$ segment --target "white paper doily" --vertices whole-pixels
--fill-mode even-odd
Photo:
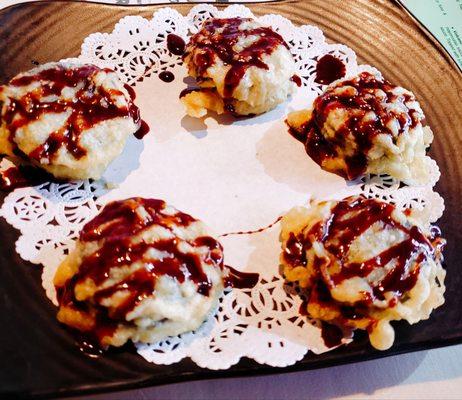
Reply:
[[[255,230],[270,224],[294,205],[304,204],[311,198],[339,198],[359,193],[393,202],[399,207],[411,207],[422,220],[432,222],[441,217],[444,207],[443,199],[432,189],[440,176],[435,161],[430,185],[422,187],[408,187],[387,176],[367,176],[358,182],[348,183],[338,176],[323,171],[307,156],[302,146],[288,135],[283,120],[288,111],[308,107],[324,87],[314,82],[316,59],[329,52],[344,61],[348,76],[363,70],[376,70],[369,66],[357,66],[355,52],[343,45],[327,43],[322,32],[315,26],[295,26],[288,20],[275,14],[255,18],[278,31],[290,45],[303,85],[291,99],[271,112],[254,118],[233,121],[227,117],[198,121],[186,116],[177,96],[186,85],[183,80],[187,75],[180,58],[169,53],[164,42],[168,33],[174,33],[184,38],[197,31],[203,20],[209,17],[253,16],[250,10],[241,5],[233,5],[221,11],[210,5],[197,5],[185,16],[170,8],[159,9],[149,21],[139,16],[125,17],[117,23],[112,34],[95,33],[86,38],[82,46],[80,60],[116,70],[122,80],[136,87],[137,101],[143,117],[151,127],[151,133],[141,141],[130,139],[124,152],[109,168],[101,182],[84,181],[62,184],[48,183],[32,188],[21,188],[8,195],[0,211],[1,215],[21,233],[15,248],[22,259],[44,266],[42,280],[48,297],[56,304],[52,278],[56,268],[72,246],[83,224],[93,217],[101,206],[111,200],[135,196],[161,198],[183,211],[203,220],[219,235],[231,232]],[[315,322],[299,315],[300,298],[285,286],[279,272],[279,223],[261,232],[248,235],[229,235],[219,238],[224,246],[226,263],[240,270],[259,272],[260,283],[251,290],[234,289],[224,295],[217,312],[199,330],[155,344],[138,346],[138,352],[149,361],[160,364],[172,364],[188,356],[199,366],[212,369],[227,369],[245,355],[262,364],[281,367],[294,364],[310,350],[316,353],[327,351]],[[158,79],[157,74],[166,68],[174,73],[176,80],[168,84]],[[112,190],[106,189],[106,182],[116,185]]]

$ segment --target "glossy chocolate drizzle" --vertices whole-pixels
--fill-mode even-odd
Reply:
[[[179,36],[174,34],[168,34],[166,40],[168,49],[172,54],[180,56],[184,54],[186,46],[186,44],[184,40]]]
[[[279,222],[282,218],[280,215],[275,221],[264,227],[253,230],[245,231],[240,231],[224,233],[225,234],[220,235],[220,237],[223,237],[235,235],[248,235],[253,234],[260,233],[272,227]]]
[[[229,266],[225,266],[229,271],[228,275],[225,279],[225,287],[231,287],[241,289],[250,289],[254,287],[258,283],[259,279],[259,274],[257,273],[245,272],[239,271]]]
[[[338,261],[340,270],[332,274],[325,280],[321,271],[325,272],[331,260],[315,256],[312,261],[318,277],[315,281],[311,290],[309,301],[321,304],[328,304],[336,301],[330,296],[329,287],[341,284],[345,280],[354,277],[366,277],[376,269],[393,262],[393,267],[378,281],[372,285],[372,294],[365,293],[364,298],[353,307],[341,306],[340,311],[345,320],[367,317],[367,308],[375,299],[384,300],[385,292],[392,292],[395,299],[399,299],[415,286],[418,278],[421,263],[430,258],[439,258],[445,241],[440,236],[439,231],[434,231],[429,238],[423,234],[417,226],[405,226],[392,217],[395,206],[373,199],[367,199],[361,196],[349,198],[339,202],[332,208],[330,218],[323,223],[316,224],[307,232],[297,235],[291,234],[286,243],[284,254],[284,260],[289,264],[294,266],[307,264],[306,253],[315,241],[322,243],[328,253]],[[385,229],[392,228],[404,232],[407,238],[383,251],[370,259],[359,263],[347,262],[348,251],[352,243],[375,223],[381,223]],[[394,306],[396,301],[389,305]]]
[[[17,188],[33,186],[37,185],[53,180],[53,177],[44,171],[40,169],[30,166],[14,166],[0,172],[0,190],[8,192],[12,191]]]
[[[83,131],[103,121],[119,117],[132,118],[136,124],[141,125],[139,110],[133,103],[134,92],[129,86],[125,86],[129,91],[132,98],[128,107],[119,107],[114,104],[111,96],[124,95],[121,91],[113,89],[106,89],[96,86],[91,78],[102,69],[88,64],[77,67],[69,68],[59,65],[39,72],[34,75],[25,75],[13,78],[8,85],[19,87],[27,86],[35,82],[39,82],[40,86],[30,91],[20,99],[9,98],[10,103],[4,113],[3,117],[10,134],[9,140],[14,147],[16,152],[24,155],[17,147],[15,140],[17,130],[49,113],[70,113],[63,127],[51,133],[45,142],[30,152],[27,156],[35,161],[52,160],[60,149],[63,145],[76,160],[86,156],[86,150],[80,143],[80,137]],[[73,99],[48,100],[49,95],[61,97],[62,90],[67,87],[79,88]],[[102,71],[111,72],[113,70],[105,69]]]
[[[183,59],[188,56],[188,51],[191,47],[196,49],[193,61],[199,79],[205,76],[206,70],[214,64],[217,56],[224,64],[231,66],[226,75],[224,86],[224,99],[232,97],[234,90],[239,84],[247,69],[252,66],[267,70],[269,66],[261,60],[264,55],[270,55],[280,44],[288,48],[284,39],[270,28],[264,27],[260,27],[248,29],[240,29],[241,24],[252,21],[250,18],[227,18],[225,19],[210,19],[205,22],[201,30],[195,35],[191,39],[186,52],[183,56]],[[250,45],[237,52],[234,47],[239,40],[254,35],[259,38]]]
[[[101,347],[98,342],[93,342],[84,336],[78,335],[74,333],[74,335],[76,338],[76,343],[78,347],[80,352],[84,354],[90,358],[96,359],[100,357],[103,353],[103,351]]]
[[[140,140],[147,134],[149,133],[150,129],[148,125],[145,121],[140,118],[140,113],[138,107],[133,103],[136,98],[136,93],[132,86],[124,83],[124,87],[129,94],[131,101],[129,111],[130,109],[130,113],[134,118],[135,123],[139,124],[139,128],[134,134],[135,137]]]
[[[219,242],[208,236],[200,237],[189,243],[192,247],[203,246],[208,248],[207,255],[201,256],[181,251],[178,238],[160,239],[152,243],[141,241],[134,243],[132,238],[155,224],[169,230],[181,226],[186,227],[196,220],[187,214],[177,211],[174,215],[164,213],[165,203],[161,200],[133,198],[128,200],[112,202],[105,206],[101,213],[84,226],[79,238],[81,242],[100,242],[101,246],[97,251],[83,258],[78,271],[63,287],[57,288],[59,304],[78,309],[87,309],[88,305],[75,299],[75,286],[90,279],[98,286],[107,279],[112,268],[141,262],[146,266],[135,271],[123,280],[111,286],[97,290],[93,297],[96,313],[96,326],[93,332],[100,343],[103,337],[112,335],[119,322],[125,322],[125,316],[144,299],[153,294],[157,279],[165,274],[183,283],[187,279],[196,283],[198,292],[204,296],[208,295],[212,284],[202,267],[203,263],[223,269],[223,251]],[[110,311],[101,306],[102,302],[119,291],[126,294],[124,301]],[[160,259],[149,257],[149,248],[168,253],[166,257]],[[144,208],[145,212],[140,212],[140,207]]]
[[[321,330],[321,337],[326,347],[330,348],[338,346],[342,344],[342,340],[344,336],[343,330],[338,326],[334,324],[330,324],[324,321],[319,321]],[[308,303],[305,299],[300,305],[299,310],[299,314],[303,316],[310,316],[307,309]]]
[[[330,348],[338,346],[342,344],[342,340],[344,336],[344,334],[341,328],[334,324],[330,324],[323,321],[321,321],[321,336],[323,340],[326,347]]]
[[[211,91],[215,91],[215,89],[211,88],[187,88],[185,89],[184,89],[180,92],[179,96],[180,100],[181,98],[186,96],[191,93],[196,92]]]
[[[301,76],[299,76],[295,74],[289,79],[293,82],[299,87],[303,86],[302,85],[302,81],[300,77]]]
[[[322,84],[327,85],[335,81],[344,77],[346,73],[346,68],[344,64],[341,60],[336,57],[329,54],[326,54],[317,61],[316,68],[316,75],[315,82]]]
[[[311,118],[300,130],[290,129],[290,133],[298,140],[304,143],[308,155],[318,164],[322,167],[327,160],[338,157],[338,149],[346,147],[346,140],[354,140],[356,148],[353,153],[345,158],[346,169],[334,171],[338,174],[349,180],[357,179],[365,173],[368,165],[367,154],[372,147],[374,138],[380,134],[386,134],[392,136],[394,141],[394,134],[388,127],[390,120],[397,120],[399,124],[399,134],[402,134],[405,130],[414,128],[421,122],[421,116],[416,110],[406,107],[406,103],[416,100],[414,96],[407,93],[397,95],[391,92],[397,87],[369,73],[365,72],[350,80],[342,82],[332,88],[328,88],[325,93],[317,97],[314,102]],[[343,124],[336,130],[334,138],[326,139],[322,132],[323,127],[330,113],[337,109],[346,111],[349,116]],[[381,90],[386,97],[386,102],[399,102],[406,108],[407,112],[391,112],[383,105],[381,100],[374,94],[375,90]],[[349,86],[353,88],[353,93],[338,94],[338,87],[344,87]],[[376,117],[372,119],[364,118],[366,114],[371,112],[375,113]]]
[[[168,83],[172,82],[175,78],[174,74],[172,72],[168,71],[163,71],[158,74],[159,79],[163,81],[164,82]]]

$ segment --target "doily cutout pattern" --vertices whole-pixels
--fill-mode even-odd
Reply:
[[[251,290],[234,289],[225,293],[220,302],[217,312],[197,330],[150,345],[138,345],[138,351],[146,360],[159,364],[172,364],[188,356],[200,367],[212,369],[225,369],[235,364],[244,356],[251,358],[259,363],[280,367],[291,365],[302,359],[308,350],[319,353],[329,350],[322,343],[317,323],[299,315],[300,296],[285,285],[276,265],[261,272],[260,282]],[[44,265],[42,280],[48,297],[57,305],[52,279],[56,268],[72,247],[82,226],[100,210],[99,197],[107,191],[103,182],[79,181],[62,184],[48,183],[31,188],[19,188],[7,196],[0,210],[0,215],[21,232],[15,247],[19,255],[31,263]],[[131,85],[161,71],[181,64],[180,57],[169,54],[164,44],[167,34],[174,33],[186,39],[188,35],[196,32],[203,21],[212,16],[220,17],[253,16],[250,10],[242,5],[232,5],[220,11],[212,5],[197,5],[184,17],[172,8],[163,8],[156,12],[151,21],[135,15],[122,18],[116,25],[112,33],[94,33],[85,39],[78,60],[114,69],[122,80]],[[328,53],[340,58],[346,64],[347,76],[366,70],[379,73],[373,66],[357,65],[355,52],[342,44],[327,44],[321,29],[310,25],[295,26],[287,19],[278,15],[264,15],[256,19],[278,31],[288,42],[304,87],[317,94],[321,93],[325,86],[314,82],[316,60]],[[423,187],[408,187],[386,175],[367,176],[355,183],[359,192],[367,196],[389,201],[401,208],[409,208],[426,223],[433,222],[441,216],[444,209],[443,199],[432,189],[439,177],[438,167],[432,159],[428,161],[434,164],[431,183]],[[267,231],[276,235],[279,228],[277,224]],[[7,161],[3,160],[0,167],[7,168]]]

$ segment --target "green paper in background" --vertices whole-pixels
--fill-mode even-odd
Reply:
[[[441,43],[462,70],[462,0],[399,0],[417,20],[422,23],[429,32]]]

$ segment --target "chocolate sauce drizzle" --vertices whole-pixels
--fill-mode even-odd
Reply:
[[[215,91],[215,89],[209,88],[188,88],[184,89],[180,92],[179,97],[180,99],[191,93],[201,91]]]
[[[136,98],[136,93],[132,86],[124,83],[124,87],[129,94],[131,101],[129,111],[130,109],[130,115],[134,116],[135,123],[139,124],[139,128],[134,134],[135,137],[140,140],[150,132],[149,125],[145,121],[140,118],[139,108],[133,103]]]
[[[150,132],[150,129],[148,124],[143,120],[140,121],[140,126],[139,128],[134,134],[135,137],[140,140]]]
[[[316,75],[315,82],[322,84],[327,85],[335,81],[344,77],[346,73],[346,68],[344,64],[341,60],[336,57],[329,54],[326,54],[317,61],[316,70]]]
[[[302,85],[302,81],[300,77],[301,76],[299,76],[295,74],[289,79],[293,82],[299,87],[303,86]]]
[[[87,338],[83,336],[77,335],[74,333],[76,337],[76,343],[78,347],[80,352],[84,354],[90,358],[95,359],[99,358],[103,353],[103,349],[101,347],[98,342],[93,342]]]
[[[324,321],[319,321],[321,330],[321,336],[326,347],[330,348],[338,346],[342,344],[342,340],[345,335],[343,331],[339,326],[332,324],[327,323]],[[299,314],[302,316],[310,316],[307,309],[308,303],[305,299],[300,305],[299,310]]]
[[[8,192],[12,191],[17,188],[25,187],[34,186],[53,180],[53,177],[44,171],[40,169],[30,166],[14,166],[0,172],[0,190],[3,191]]]
[[[224,86],[224,95],[225,99],[232,97],[234,90],[239,84],[247,69],[252,66],[267,70],[269,66],[261,60],[265,54],[269,56],[280,44],[288,48],[284,39],[270,28],[262,27],[247,29],[240,29],[241,24],[252,21],[250,18],[227,18],[225,19],[210,19],[204,22],[202,29],[196,34],[191,39],[186,52],[183,56],[183,60],[187,57],[191,48],[196,49],[193,55],[193,61],[196,71],[196,75],[200,78],[205,78],[206,70],[214,64],[217,57],[227,65],[231,66],[226,75]],[[239,40],[254,35],[258,37],[256,41],[239,52],[235,51],[234,47]]]
[[[314,102],[311,118],[300,130],[290,129],[289,132],[298,140],[304,143],[306,151],[311,158],[322,167],[329,160],[339,156],[338,149],[345,148],[347,140],[354,140],[356,147],[353,153],[345,158],[346,169],[332,171],[345,178],[351,180],[357,179],[365,173],[368,165],[367,154],[372,147],[374,138],[380,134],[391,135],[395,141],[393,132],[387,126],[391,120],[397,120],[399,124],[399,135],[409,128],[414,128],[421,122],[421,116],[417,111],[406,107],[406,103],[416,100],[413,95],[407,93],[396,95],[391,92],[396,86],[369,73],[365,72],[350,80],[342,82],[332,88],[328,88],[325,93],[317,97]],[[336,109],[344,109],[349,115],[344,124],[336,130],[334,138],[326,139],[322,133],[322,129],[329,115]],[[399,102],[406,108],[407,112],[390,112],[374,94],[374,90],[381,90],[385,95],[388,102]],[[354,89],[353,93],[338,94],[338,87],[344,87],[349,85]],[[376,117],[372,119],[363,117],[370,112],[375,113]]]
[[[259,274],[255,273],[245,272],[239,271],[229,266],[225,266],[229,271],[228,275],[225,279],[225,287],[231,287],[241,289],[250,289],[254,287],[258,283],[259,279]]]
[[[164,213],[165,203],[161,200],[134,198],[126,200],[112,202],[105,206],[100,214],[84,226],[79,238],[81,242],[101,242],[101,248],[82,259],[78,272],[64,286],[57,288],[59,305],[88,311],[88,304],[75,299],[75,286],[90,279],[98,286],[108,278],[110,269],[141,262],[146,266],[135,271],[123,280],[111,286],[97,290],[93,297],[93,301],[96,314],[96,322],[92,333],[100,343],[105,336],[112,336],[119,322],[126,323],[125,316],[144,299],[153,294],[157,280],[160,276],[167,275],[181,282],[188,279],[196,283],[198,292],[207,297],[212,284],[202,267],[203,262],[223,270],[223,251],[219,242],[208,236],[200,237],[189,243],[193,246],[204,246],[208,248],[207,255],[201,256],[181,251],[178,238],[160,239],[152,243],[141,241],[134,243],[132,238],[155,224],[171,231],[175,227],[181,226],[186,227],[196,220],[187,214],[178,211],[174,215]],[[123,302],[109,312],[100,304],[119,291],[127,294]],[[146,253],[150,248],[167,253],[168,256],[161,259],[152,258]],[[139,214],[142,206],[147,214]]]
[[[231,232],[220,235],[220,237],[224,237],[234,235],[246,235],[260,233],[272,227],[279,222],[282,218],[280,215],[275,221],[268,225],[264,227],[254,230],[245,231],[241,231]]]
[[[294,266],[307,264],[306,252],[310,249],[314,241],[322,243],[327,251],[338,260],[340,267],[339,271],[330,275],[326,282],[321,272],[327,270],[330,260],[315,256],[312,261],[318,277],[313,286],[310,293],[310,302],[325,304],[335,302],[330,295],[329,286],[335,286],[352,277],[366,277],[376,269],[383,267],[393,260],[393,266],[386,275],[372,286],[372,295],[365,293],[363,301],[358,302],[354,307],[340,307],[340,311],[345,321],[352,319],[367,317],[367,308],[375,299],[384,300],[385,292],[392,292],[395,298],[399,299],[415,286],[418,278],[421,263],[430,258],[439,258],[444,241],[436,230],[430,237],[425,236],[417,226],[405,226],[393,218],[392,214],[395,208],[393,205],[373,199],[367,199],[361,196],[347,198],[337,203],[332,209],[330,218],[325,222],[314,225],[309,231],[299,235],[291,234],[286,244],[286,248],[283,255],[286,263]],[[406,234],[407,238],[368,260],[358,263],[347,262],[348,251],[352,243],[375,223],[383,223],[384,229],[389,228],[400,230]]]
[[[166,39],[167,43],[167,47],[168,49],[172,54],[180,56],[184,54],[186,46],[186,44],[184,40],[179,36],[174,34],[168,34]]]
[[[342,344],[342,340],[344,336],[342,329],[336,325],[327,323],[321,320],[321,336],[323,340],[326,347],[330,348],[338,346]]]
[[[39,72],[34,75],[25,75],[13,78],[8,85],[19,87],[27,86],[34,82],[42,83],[38,88],[30,91],[20,99],[9,98],[10,102],[3,117],[10,134],[9,139],[14,148],[16,153],[22,153],[18,148],[15,141],[15,136],[18,129],[38,119],[43,115],[49,113],[71,113],[62,128],[51,133],[45,142],[30,152],[27,156],[31,159],[41,162],[53,160],[60,148],[64,146],[75,159],[80,159],[86,155],[87,151],[80,143],[80,137],[83,131],[103,121],[119,117],[132,118],[136,124],[141,125],[139,110],[133,103],[134,92],[130,87],[129,92],[133,98],[128,107],[119,107],[114,104],[111,96],[124,95],[121,91],[99,87],[93,83],[92,78],[101,69],[93,65],[88,64],[79,67],[69,68],[59,65]],[[66,87],[78,87],[82,86],[76,93],[75,98],[67,100],[49,101],[43,99],[49,96],[61,96],[62,90]],[[112,72],[109,68],[102,71]]]
[[[175,78],[174,74],[172,72],[168,71],[163,71],[158,74],[159,79],[160,79],[164,82],[168,83],[172,82]]]

